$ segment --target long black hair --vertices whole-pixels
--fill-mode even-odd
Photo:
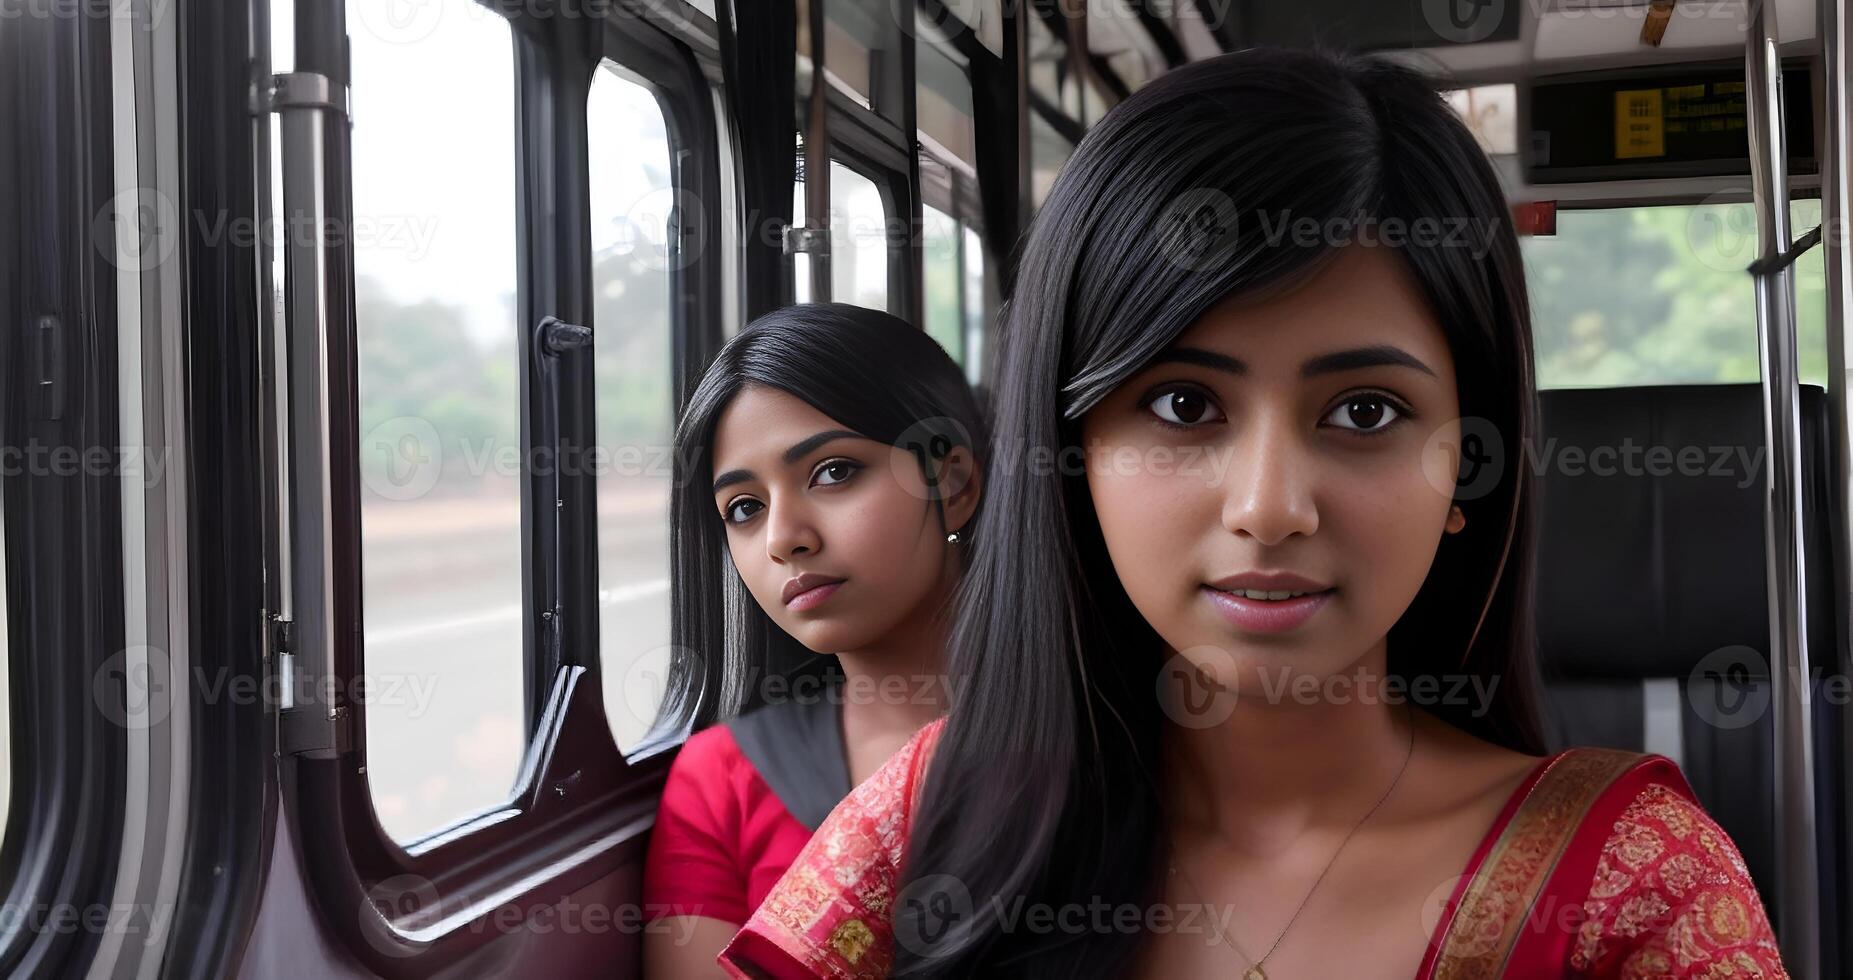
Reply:
[[[828,667],[770,618],[747,591],[730,559],[724,527],[712,502],[714,429],[723,411],[746,386],[757,385],[791,394],[855,433],[886,444],[914,449],[932,487],[940,458],[957,446],[971,451],[980,470],[986,429],[976,400],[958,365],[923,331],[888,313],[842,303],[809,303],[784,307],[758,317],[722,347],[689,397],[675,432],[674,485],[671,506],[671,657],[657,731],[697,729],[757,705],[761,677]],[[925,506],[939,510],[943,527],[943,499],[931,493]],[[976,519],[961,529],[961,540],[975,541]]]
[[[1113,571],[1081,470],[1006,464],[1001,453],[1075,454],[1081,416],[1225,296],[1274,294],[1310,278],[1344,242],[1285,234],[1281,222],[1313,218],[1321,229],[1370,227],[1397,246],[1445,332],[1455,358],[1462,419],[1485,421],[1508,459],[1495,485],[1455,494],[1470,522],[1442,547],[1418,596],[1390,632],[1388,671],[1405,679],[1445,672],[1497,679],[1490,705],[1434,712],[1472,734],[1533,755],[1543,750],[1531,625],[1531,482],[1520,451],[1535,419],[1527,298],[1515,229],[1491,164],[1428,78],[1383,59],[1337,53],[1252,49],[1196,62],[1164,75],[1109,112],[1083,139],[1060,173],[1028,237],[1001,327],[993,395],[995,473],[981,507],[988,533],[972,551],[947,656],[962,685],[931,761],[896,910],[896,976],[1116,976],[1128,969],[1143,934],[1131,930],[1010,928],[1010,910],[1049,906],[1056,912],[1154,900],[1162,879],[1157,763],[1164,723],[1155,689],[1162,642],[1133,606]],[[947,931],[944,911],[971,909]]]

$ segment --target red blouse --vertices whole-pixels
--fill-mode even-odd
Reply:
[[[690,736],[671,765],[648,848],[644,877],[644,896],[650,919],[670,915],[693,915],[744,924],[800,853],[813,832],[793,817],[743,752],[727,725],[715,725]]]

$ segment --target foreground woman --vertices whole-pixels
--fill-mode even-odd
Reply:
[[[976,402],[957,365],[924,332],[886,313],[842,304],[804,304],[760,317],[723,348],[692,395],[677,434],[676,494],[672,508],[674,647],[668,716],[686,724],[732,714],[739,703],[755,709],[691,735],[671,766],[647,854],[644,887],[646,909],[671,921],[645,935],[646,973],[655,980],[720,976],[714,956],[770,889],[832,808],[943,708],[948,699],[942,664],[947,613],[981,489],[975,447],[982,433]]]
[[[932,724],[840,805],[720,959],[737,976],[921,976],[1353,978],[1785,976],[1770,928],[1738,853],[1667,759],[1599,748],[1543,755],[1531,624],[1533,383],[1528,305],[1515,235],[1492,167],[1425,79],[1382,60],[1253,49],[1193,64],[1162,77],[1107,114],[1066,163],[1028,241],[1001,341],[992,482],[948,655],[964,686],[946,720]],[[1468,433],[1486,440],[1500,470],[1463,484],[1458,447]]]

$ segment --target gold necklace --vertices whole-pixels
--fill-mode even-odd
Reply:
[[[1409,734],[1405,757],[1392,783],[1374,804],[1349,830],[1281,931],[1265,953],[1258,959],[1251,958],[1223,934],[1215,916],[1210,917],[1211,926],[1217,939],[1250,963],[1241,980],[1269,980],[1263,964],[1277,949],[1354,834],[1388,799],[1399,783],[1412,757],[1415,739],[1415,727],[1412,705],[1407,714]],[[1189,874],[1172,861],[1168,863],[1170,875],[1181,875],[1194,893],[1201,899],[1204,893]],[[1175,840],[1170,840],[1172,853],[1176,854]],[[1169,826],[1166,831],[1169,840]]]

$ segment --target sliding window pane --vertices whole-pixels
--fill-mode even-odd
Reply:
[[[986,289],[986,258],[982,235],[968,226],[961,229],[964,241],[962,277],[963,281],[965,321],[964,326],[965,348],[962,360],[969,381],[976,386],[982,377],[984,351],[985,329],[989,316],[989,300]]]
[[[884,310],[888,308],[888,284],[890,245],[889,219],[880,190],[872,179],[836,161],[831,161],[831,197],[832,296],[833,300]]]
[[[593,323],[597,430],[600,648],[604,702],[614,739],[626,751],[636,746],[653,725],[665,691],[670,635],[668,514],[673,426],[672,273],[666,232],[673,192],[671,146],[664,113],[648,87],[616,65],[607,61],[593,77],[587,108],[594,302]]]
[[[508,21],[470,0],[442,0],[427,32],[415,38],[368,27],[380,19],[367,0],[349,0],[353,101],[352,142],[360,432],[367,773],[380,823],[398,841],[412,840],[508,799],[524,746],[520,382],[517,340],[517,203],[513,39]]]
[[[926,330],[955,359],[963,361],[964,316],[961,306],[960,231],[958,223],[950,216],[930,206],[923,208],[923,262],[924,266]]]

